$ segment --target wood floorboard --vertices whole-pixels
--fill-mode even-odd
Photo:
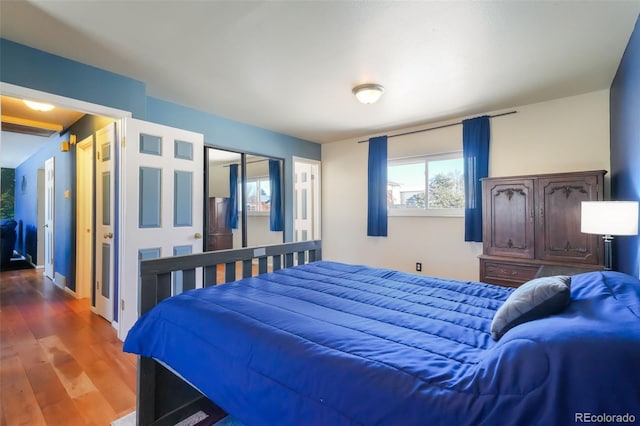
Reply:
[[[47,363],[27,370],[26,369],[27,376],[33,389],[40,408],[45,408],[51,405],[57,404],[65,400],[70,400],[70,398],[51,365]]]
[[[83,426],[89,424],[87,419],[70,398],[66,398],[58,402],[47,406],[43,408],[43,414],[48,426],[58,425],[61,426]],[[111,424],[108,422],[103,422],[103,426]]]
[[[89,299],[76,299],[43,276],[41,270],[25,270],[0,272],[0,426],[29,425],[108,425],[114,420],[135,410],[136,396],[136,356],[122,352],[122,343],[118,340],[116,331],[109,322],[91,312]]]
[[[22,365],[18,357],[12,357],[3,361],[0,389],[2,408],[8,424],[13,425],[46,425],[45,421],[36,399],[35,395]]]

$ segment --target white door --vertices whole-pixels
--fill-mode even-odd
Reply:
[[[144,259],[202,252],[204,181],[203,183],[204,153],[203,135],[134,119],[126,119],[123,123],[125,142],[121,147],[121,173],[120,188],[121,192],[119,249],[120,273],[119,277],[121,301],[119,324],[119,336],[122,340],[138,317],[139,301],[139,262]],[[180,274],[175,274],[173,281],[174,289],[182,285]],[[196,271],[197,287],[202,287],[201,271]]]
[[[93,134],[76,144],[76,169],[77,173],[76,184],[76,273],[76,293],[79,298],[91,298],[94,247],[93,246],[93,195],[95,191],[94,185],[93,160]]]
[[[55,282],[54,277],[54,209],[55,187],[55,158],[52,157],[45,161],[45,183],[44,206],[45,223],[44,224],[44,275],[48,277]]]
[[[295,241],[303,241],[320,239],[320,163],[313,160],[298,158],[293,158],[294,187],[294,237]]]
[[[115,123],[112,123],[96,132],[96,199],[95,270],[94,292],[95,296],[95,312],[109,321],[113,321],[114,308],[113,304],[114,290],[114,254],[115,186],[114,159],[116,140]]]

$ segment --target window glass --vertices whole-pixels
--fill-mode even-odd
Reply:
[[[261,178],[247,179],[247,212],[270,212],[271,198],[271,189],[270,182],[268,177]]]
[[[388,169],[388,204],[389,208],[425,208],[425,187],[426,163],[423,159],[415,160],[390,162]]]
[[[463,163],[462,158],[453,158],[451,159],[428,161],[428,208],[432,209],[441,208],[450,208],[463,209],[465,201]]]
[[[388,206],[390,215],[433,215],[460,216],[464,214],[464,181],[462,152],[397,159],[388,160]]]

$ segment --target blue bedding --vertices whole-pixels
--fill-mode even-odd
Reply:
[[[432,278],[383,269],[321,261],[223,285],[190,291],[163,301],[134,325],[125,342],[123,350],[159,360],[171,367],[228,412],[247,425],[566,425],[585,415],[634,415],[640,421],[640,281],[616,272],[596,272],[572,277],[572,302],[562,313],[514,327],[497,342],[490,337],[491,317],[513,289],[485,284]]]

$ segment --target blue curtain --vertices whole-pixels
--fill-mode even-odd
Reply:
[[[368,172],[368,213],[367,236],[387,236],[387,136],[381,136],[369,139]]]
[[[230,192],[227,214],[227,223],[230,228],[235,229],[239,228],[238,227],[238,164],[231,164],[229,167],[229,194]]]
[[[283,231],[282,195],[281,197],[281,181],[280,160],[269,159],[269,177],[271,190],[270,213],[270,231]]]
[[[465,192],[465,241],[482,242],[482,187],[480,179],[488,177],[489,159],[490,125],[489,115],[461,121],[463,125],[463,145]]]

